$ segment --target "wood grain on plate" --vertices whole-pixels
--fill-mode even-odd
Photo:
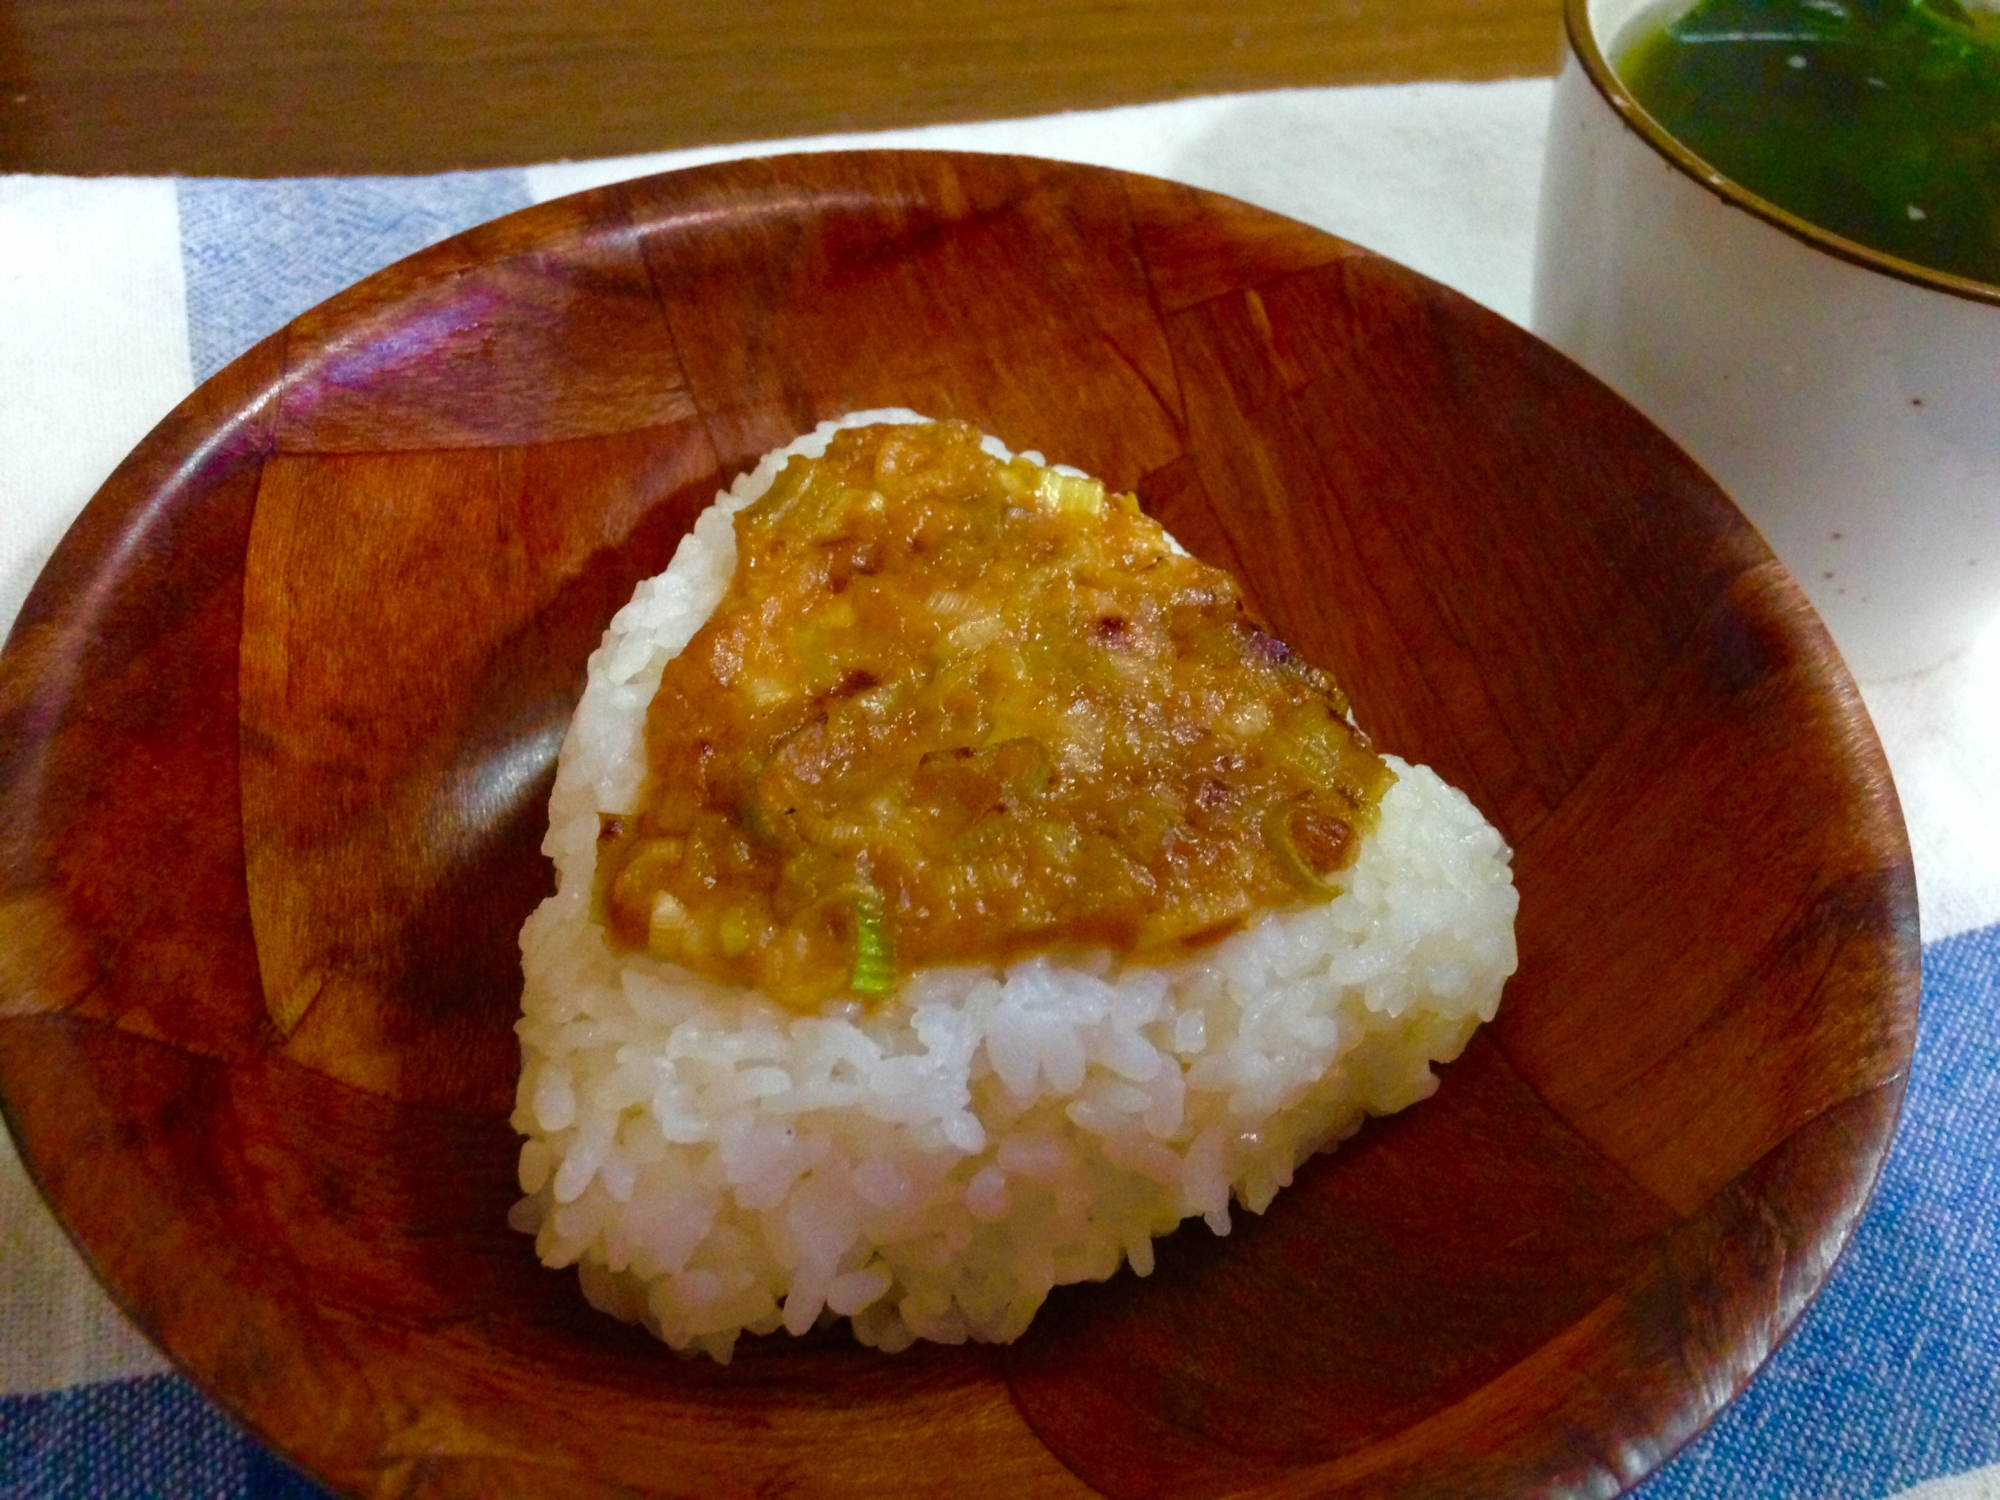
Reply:
[[[1559,0],[1074,0],[959,0],[733,0],[727,4],[646,5],[629,0],[374,0],[360,6],[312,0],[12,0],[0,10],[0,161],[13,171],[251,176],[427,172],[656,151],[709,144],[1019,116],[1232,91],[1430,79],[1489,79],[1554,73],[1561,29]]]
[[[112,477],[50,563],[0,661],[0,1094],[30,1170],[123,1305],[226,1407],[300,1463],[352,1493],[448,1495],[1588,1495],[1637,1480],[1739,1389],[1819,1286],[1860,1211],[1890,1136],[1913,1035],[1917,980],[1913,882],[1892,788],[1855,691],[1793,585],[1712,483],[1642,419],[1549,349],[1443,288],[1317,232],[1194,190],[1083,168],[1001,158],[868,153],[743,162],[635,183],[526,211],[403,262],[300,319],[197,391]],[[1368,1129],[1223,1241],[1196,1225],[1164,1243],[1155,1275],[1059,1291],[1021,1344],[873,1354],[840,1333],[750,1341],[729,1368],[682,1359],[596,1313],[511,1230],[516,928],[552,880],[537,850],[554,755],[594,639],[635,582],[661,568],[696,511],[756,454],[829,416],[888,403],[959,417],[1134,489],[1195,551],[1236,571],[1280,633],[1340,677],[1378,740],[1462,785],[1516,845],[1523,961],[1499,1015],[1424,1106]]]

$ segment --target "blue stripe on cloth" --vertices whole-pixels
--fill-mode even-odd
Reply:
[[[352,178],[264,180],[186,179],[177,185],[193,373],[198,383],[300,313],[379,268],[471,226],[525,206],[531,201],[525,171],[516,169],[415,178]]]
[[[1759,1377],[1706,1434],[1638,1493],[1646,1500],[1876,1500],[1932,1477],[1958,1473],[2000,1460],[2000,925],[1936,943],[1924,951],[1923,1017],[1902,1122],[1870,1210],[1822,1294]]]
[[[0,1496],[10,1500],[286,1500],[328,1500],[326,1494],[236,1428],[179,1375],[161,1375],[81,1387],[45,1395],[0,1397]]]

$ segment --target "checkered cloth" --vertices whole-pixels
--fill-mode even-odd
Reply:
[[[1714,1497],[2000,1500],[2000,758],[2000,629],[1967,654],[1923,676],[1864,689],[1895,771],[1916,850],[1924,936],[1924,1011],[1902,1128],[1872,1208],[1821,1298],[1747,1393],[1642,1492],[1650,1500]],[[734,147],[653,157],[434,177],[273,181],[0,179],[0,627],[10,620],[63,529],[117,461],[191,387],[297,313],[378,267],[486,218],[597,183],[743,153]],[[1278,92],[1010,122],[790,143],[756,150],[905,145],[1021,152],[1153,172],[1248,199],[1375,248],[1525,322],[1536,193],[1550,86],[1529,82]],[[311,1497],[321,1492],[234,1428],[132,1331],[93,1284],[0,1139],[0,1497]]]

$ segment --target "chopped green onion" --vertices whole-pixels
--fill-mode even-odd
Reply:
[[[874,491],[852,487],[833,474],[818,468],[800,456],[794,456],[759,500],[745,510],[743,517],[752,525],[767,530],[780,522],[809,536],[825,535],[837,528],[852,505],[869,503],[877,496]]]
[[[1007,627],[1005,621],[998,610],[972,616],[942,634],[933,651],[933,657],[941,663],[967,653],[979,651],[1000,637]]]
[[[748,950],[754,934],[749,915],[740,908],[732,908],[725,912],[718,924],[717,934],[718,944],[725,957],[735,958],[740,956]]]
[[[1055,510],[1093,516],[1102,516],[1106,509],[1106,491],[1102,482],[1094,479],[1060,473],[1052,469],[1044,469],[1037,478],[1036,493],[1038,500]]]
[[[1326,787],[1334,783],[1343,771],[1342,754],[1349,736],[1345,726],[1329,718],[1321,718],[1316,715],[1304,715],[1294,719],[1271,737],[1273,748],[1279,757],[1295,765],[1315,786]]]
[[[1033,491],[1035,472],[1034,466],[1026,460],[1017,457],[994,471],[994,478],[1000,488],[1007,494],[1016,498],[1026,497]]]
[[[1327,881],[1319,872],[1315,871],[1298,846],[1293,830],[1293,821],[1299,810],[1295,803],[1285,802],[1273,806],[1264,814],[1261,825],[1264,840],[1286,874],[1301,890],[1312,896],[1324,898],[1339,894],[1340,887]]]
[[[989,813],[977,819],[961,832],[949,845],[951,858],[962,863],[972,862],[992,853],[1005,841],[1009,826],[1009,819],[1001,813]]]
[[[881,893],[871,885],[863,884],[856,888],[852,897],[855,932],[855,950],[849,988],[858,994],[882,995],[894,987],[896,968],[892,941],[882,903]]]
[[[776,842],[779,837],[778,825],[771,811],[754,789],[744,795],[739,805],[739,819],[746,832],[761,842]]]
[[[815,472],[813,463],[801,455],[794,455],[786,464],[761,498],[748,513],[751,518],[768,525],[781,520],[803,494]]]
[[[816,694],[828,691],[838,682],[838,675],[835,671],[824,628],[817,624],[801,624],[791,630],[791,644],[798,680],[808,691]]]

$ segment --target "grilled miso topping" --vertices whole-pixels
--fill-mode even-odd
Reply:
[[[1229,576],[1174,550],[1132,497],[1024,460],[995,460],[964,423],[847,429],[818,461],[793,457],[766,495],[737,515],[738,569],[720,606],[665,672],[647,719],[648,778],[637,813],[607,824],[599,863],[601,916],[617,941],[807,1011],[831,996],[879,996],[916,968],[1094,948],[1158,960],[1227,934],[1264,910],[1330,898],[1394,776],[1347,719],[1343,695],[1250,619]]]

